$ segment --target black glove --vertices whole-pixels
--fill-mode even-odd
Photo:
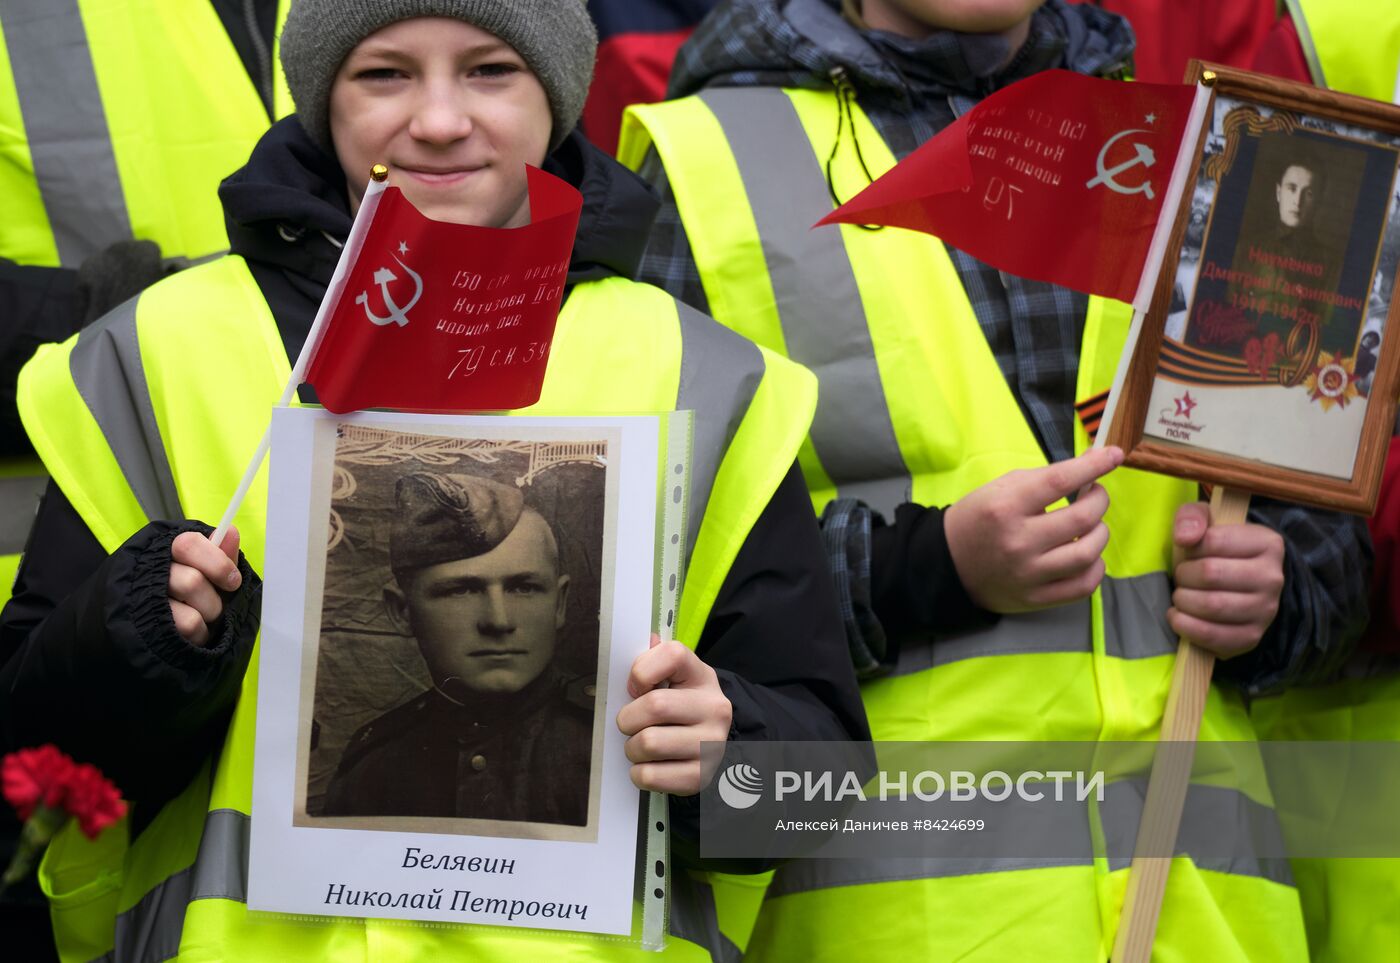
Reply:
[[[77,270],[77,288],[84,326],[99,318],[175,270],[162,259],[160,248],[154,242],[143,240],[130,240],[118,242],[87,258]]]

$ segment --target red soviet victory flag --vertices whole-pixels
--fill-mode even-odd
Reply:
[[[571,185],[536,168],[528,169],[531,224],[516,228],[488,228],[445,223],[426,218],[395,188],[376,185],[367,193],[326,300],[303,380],[314,387],[320,404],[336,413],[375,407],[424,412],[507,410],[528,406],[539,399],[582,204],[581,195]]]
[[[1059,70],[1037,74],[992,94],[822,221],[899,226],[931,234],[1008,273],[1126,301],[1134,300],[1195,97],[1193,86],[1111,82]]]

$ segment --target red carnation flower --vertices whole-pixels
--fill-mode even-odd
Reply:
[[[95,767],[87,763],[74,766],[69,776],[67,797],[64,801],[64,808],[79,821],[82,833],[94,840],[102,830],[119,820],[126,813],[126,805],[121,799],[117,788]]]
[[[0,781],[5,799],[15,808],[23,824],[19,840],[9,865],[0,876],[0,892],[27,876],[53,838],[70,818],[76,818],[83,833],[94,840],[103,829],[119,820],[126,813],[126,806],[114,785],[93,765],[76,763],[50,743],[35,749],[22,750],[6,755],[0,765]]]
[[[5,756],[0,768],[0,773],[5,799],[16,809],[21,820],[27,821],[39,805],[56,808],[62,805],[74,766],[73,760],[49,743],[34,749],[21,750]]]

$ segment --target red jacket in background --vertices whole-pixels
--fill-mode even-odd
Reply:
[[[1308,83],[1314,83],[1296,26],[1290,16],[1285,15],[1280,18],[1271,29],[1257,53],[1250,69],[1282,78]]]
[[[615,154],[623,110],[631,104],[656,102],[664,99],[670,71],[678,49],[718,0],[588,0],[588,8],[598,28],[600,39],[595,76],[583,114],[583,127],[590,140],[610,154]]]
[[[1277,19],[1277,0],[1071,0],[1075,2],[1089,2],[1126,18],[1132,26],[1137,39],[1135,62],[1135,79],[1150,83],[1179,83],[1184,79],[1187,61],[1194,58],[1248,69]]]

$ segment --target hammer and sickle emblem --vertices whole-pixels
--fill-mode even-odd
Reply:
[[[1151,148],[1141,143],[1134,144],[1136,155],[1131,159],[1110,168],[1105,168],[1105,160],[1114,143],[1126,136],[1137,133],[1151,133],[1142,129],[1129,129],[1117,133],[1105,143],[1098,156],[1096,164],[1097,175],[1085,184],[1089,188],[1101,184],[1118,193],[1128,195],[1143,193],[1150,201],[1155,197],[1150,180],[1131,187],[1124,186],[1116,180],[1116,176],[1137,166],[1150,167],[1155,164],[1155,155]]]
[[[382,326],[393,323],[402,327],[410,323],[407,314],[418,302],[423,292],[422,278],[395,255],[394,259],[415,283],[415,292],[407,305],[400,307],[390,294],[389,285],[398,279],[390,268],[381,268],[374,273],[373,282],[380,287],[384,304],[390,313],[385,317],[378,316],[369,308],[367,292],[361,292],[356,299],[356,304],[362,306],[369,321],[378,326]]]

